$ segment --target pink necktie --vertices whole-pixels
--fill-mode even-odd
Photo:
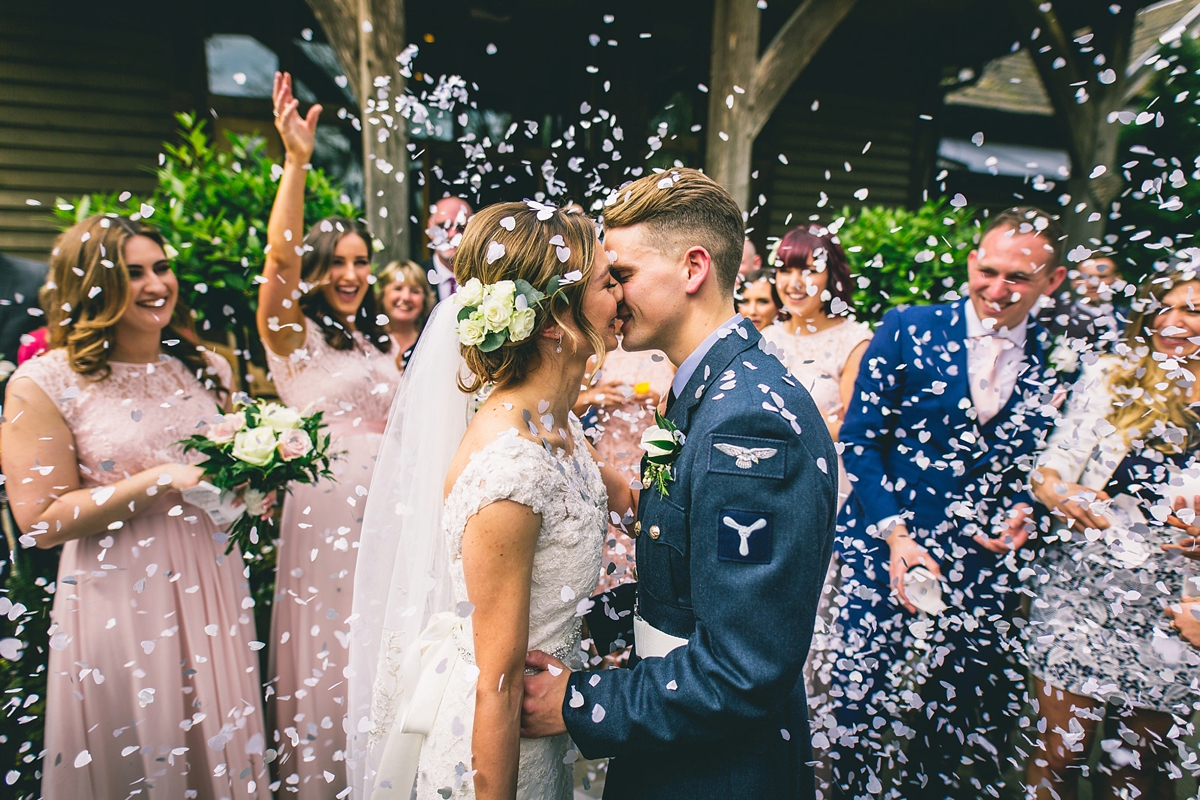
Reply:
[[[972,398],[977,410],[979,422],[986,425],[999,411],[1001,406],[1001,399],[999,381],[999,358],[1005,347],[1005,340],[996,335],[987,335],[980,338],[977,346],[983,349],[986,357],[979,366],[979,371],[972,378]]]

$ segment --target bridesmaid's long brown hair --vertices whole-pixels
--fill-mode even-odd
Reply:
[[[52,250],[47,281],[40,294],[41,305],[46,310],[49,347],[66,349],[68,363],[75,372],[95,380],[102,380],[111,374],[109,359],[116,325],[126,311],[131,297],[129,272],[124,257],[124,246],[131,237],[140,236],[150,239],[166,250],[166,242],[156,230],[141,222],[118,216],[93,215],[60,234]],[[161,346],[166,353],[180,360],[205,387],[224,397],[228,392],[205,360],[191,321],[191,312],[178,297],[172,317],[162,332]]]

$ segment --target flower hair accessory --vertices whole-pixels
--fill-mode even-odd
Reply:
[[[502,346],[505,341],[520,342],[532,336],[536,320],[536,308],[548,297],[554,297],[563,287],[582,279],[582,273],[577,270],[562,276],[553,276],[548,283],[545,292],[540,291],[524,280],[504,280],[485,285],[477,278],[472,278],[462,285],[453,297],[453,303],[458,309],[456,331],[459,342],[465,346],[475,346],[482,352],[491,352]]]

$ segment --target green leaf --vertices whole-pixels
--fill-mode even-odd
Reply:
[[[482,343],[478,345],[478,349],[482,352],[487,353],[494,351],[503,345],[507,337],[506,332],[489,332]]]

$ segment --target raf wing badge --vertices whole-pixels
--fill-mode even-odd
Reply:
[[[740,469],[750,469],[753,464],[757,464],[762,460],[774,457],[778,451],[773,448],[746,448],[727,443],[717,443],[713,446],[721,452],[735,458],[735,466]]]
[[[725,434],[711,434],[711,448],[709,452],[708,469],[709,473],[722,473],[757,478],[782,479],[785,475],[787,456],[787,442],[772,438],[740,436]]]

